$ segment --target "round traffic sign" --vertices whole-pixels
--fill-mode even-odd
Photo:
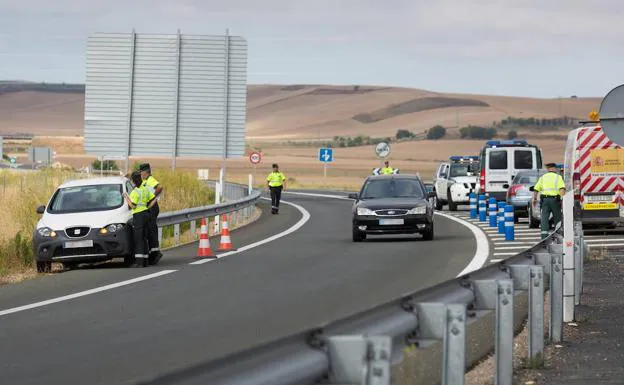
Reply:
[[[256,164],[260,163],[262,158],[261,154],[257,152],[252,152],[249,157],[250,161],[252,164]]]
[[[390,154],[391,148],[389,144],[385,142],[381,142],[376,145],[375,150],[376,155],[382,158],[386,157]]]
[[[610,140],[619,145],[624,145],[624,85],[621,85],[611,90],[602,100],[599,111],[599,118],[602,129],[605,134]]]

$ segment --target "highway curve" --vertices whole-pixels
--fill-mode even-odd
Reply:
[[[350,228],[350,200],[287,195],[283,198],[304,207],[311,215],[307,223],[296,232],[249,250],[201,265],[188,265],[196,251],[196,245],[177,249],[167,256],[171,262],[149,269],[114,269],[114,275],[106,269],[77,271],[0,288],[0,371],[3,384],[126,384],[153,379],[340,317],[356,312],[411,291],[454,277],[467,266],[475,254],[476,244],[471,230],[454,221],[437,215],[435,240],[428,242],[416,237],[377,238],[363,243],[352,243]],[[302,214],[295,208],[285,205],[278,217],[269,214],[263,204],[263,216],[260,221],[232,235],[236,247],[266,237],[302,219]],[[69,300],[7,314],[6,309],[75,292],[122,280],[167,269],[178,270],[169,274]],[[91,285],[86,285],[82,275],[91,275]]]

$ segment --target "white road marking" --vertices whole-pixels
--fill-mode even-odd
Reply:
[[[502,253],[493,253],[493,256],[513,256],[519,254],[517,253],[512,253],[504,252]]]
[[[124,281],[119,282],[67,295],[47,300],[0,311],[0,316],[2,316],[48,305],[81,297],[124,286],[169,274],[179,270],[163,270],[158,272]]]
[[[495,250],[516,250],[520,249],[525,250],[529,248],[529,247],[522,245],[517,245],[515,246],[496,247],[495,246]]]
[[[620,242],[624,241],[624,239],[619,238],[615,238],[613,239],[585,239],[585,242],[590,244],[593,243],[605,243],[616,242]]]
[[[608,244],[588,244],[588,248],[609,247],[620,246],[624,246],[624,243],[610,243]]]
[[[257,242],[241,247],[236,250],[217,255],[213,258],[209,259],[204,259],[189,263],[189,265],[198,265],[210,262],[249,250],[283,237],[292,233],[302,227],[311,217],[310,213],[303,207],[294,203],[285,201],[280,202],[294,207],[302,214],[302,218],[298,222],[288,229],[282,232]],[[267,198],[263,198],[261,199],[270,200]]]
[[[458,277],[479,269],[485,264],[489,255],[489,245],[487,237],[481,229],[473,224],[463,219],[437,211],[434,213],[457,222],[469,228],[472,232],[477,244],[476,250],[472,260],[470,262],[457,276]]]
[[[490,259],[490,262],[493,263],[497,263],[502,261],[504,259]]]
[[[521,242],[507,241],[505,242],[495,242],[494,244],[495,246],[502,245],[523,245],[530,246],[534,245],[534,243],[528,242]]]
[[[354,200],[345,196],[335,195],[311,193],[296,192],[284,191],[283,194],[287,194],[305,196],[316,197],[320,197],[336,199],[350,200]]]

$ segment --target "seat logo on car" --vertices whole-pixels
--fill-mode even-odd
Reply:
[[[78,229],[77,228],[74,232],[75,235],[79,235],[80,234],[80,230]]]

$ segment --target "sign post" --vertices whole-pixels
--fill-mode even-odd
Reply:
[[[324,178],[328,177],[327,176],[327,164],[331,162],[333,162],[333,149],[331,148],[320,148],[319,151],[319,161],[323,163],[324,167]]]
[[[256,172],[257,164],[261,163],[262,157],[261,153],[257,152],[253,152],[249,155],[249,159],[253,166],[254,171],[253,172],[253,179],[255,182],[256,178]]]

